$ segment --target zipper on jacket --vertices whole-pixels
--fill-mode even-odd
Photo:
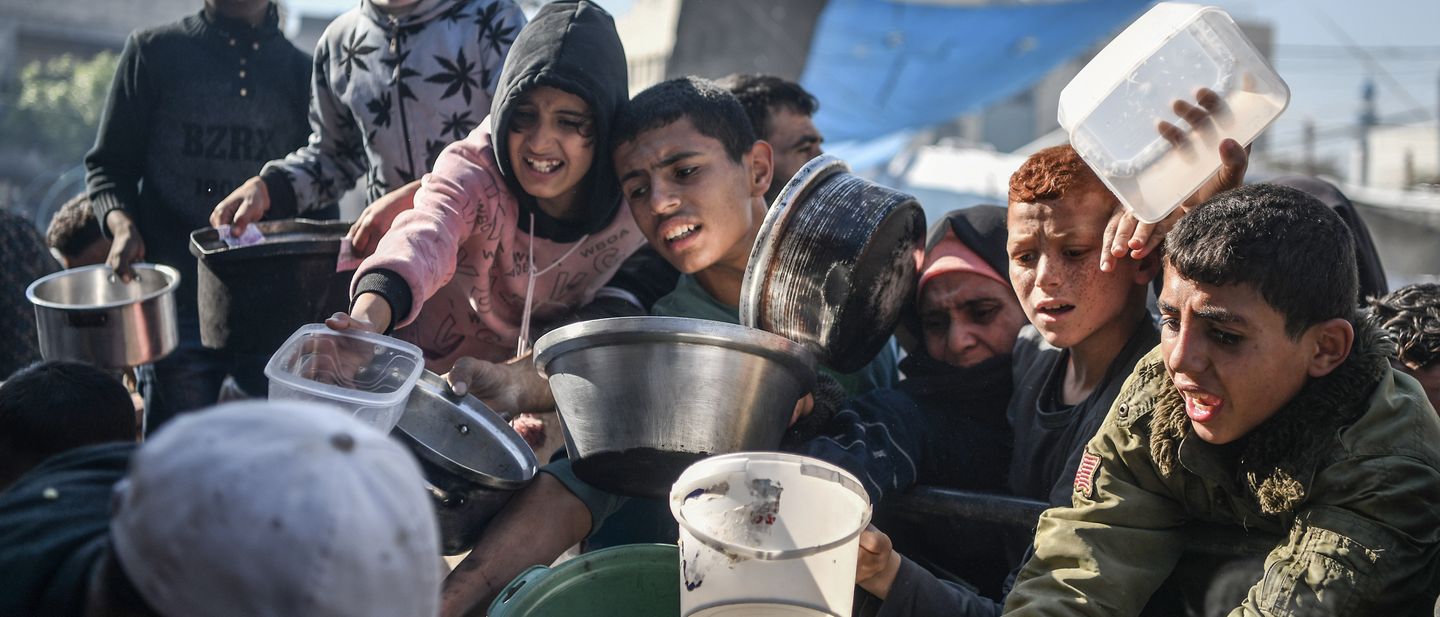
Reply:
[[[387,16],[389,26],[388,37],[388,42],[389,50],[392,55],[398,53],[398,20],[392,16]]]

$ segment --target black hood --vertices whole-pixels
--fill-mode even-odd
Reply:
[[[545,5],[520,33],[509,50],[492,104],[491,127],[497,162],[508,186],[521,206],[520,228],[555,242],[572,242],[609,224],[621,205],[620,193],[612,162],[610,135],[617,112],[628,99],[628,76],[624,50],[611,16],[597,5],[584,0],[577,2],[555,2]],[[545,214],[518,184],[508,153],[508,126],[515,106],[527,91],[543,86],[553,87],[583,98],[591,110],[594,126],[594,154],[592,166],[580,186],[580,203],[586,214],[579,222],[562,221]],[[529,215],[535,216],[535,229],[529,229]]]
[[[1008,282],[1008,268],[1006,208],[993,205],[977,205],[948,212],[941,220],[931,225],[927,235],[926,250],[927,257],[949,232],[953,232],[959,242],[972,250],[1002,278]],[[901,325],[909,330],[905,338],[918,344],[907,345],[907,351],[911,354],[925,354],[924,345],[918,343],[923,340],[917,294],[911,294],[902,317]]]

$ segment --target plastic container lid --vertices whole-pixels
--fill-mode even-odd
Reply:
[[[1227,137],[1248,145],[1288,106],[1289,88],[1222,9],[1198,5],[1162,2],[1136,20],[1090,61],[1063,90],[1059,99],[1058,122],[1069,132],[1071,144],[1116,196],[1143,222],[1160,221],[1220,169],[1219,143]],[[1176,115],[1173,106],[1179,99],[1194,104],[1198,89],[1209,88],[1222,98],[1222,105],[1194,127]],[[1156,127],[1165,120],[1187,133],[1178,147],[1162,137]]]
[[[339,332],[321,324],[309,324],[298,329],[270,359],[264,371],[271,384],[270,399],[318,400],[331,403],[351,412],[361,419],[388,433],[398,421],[408,398],[424,368],[422,351],[415,345],[389,337],[365,332]]]

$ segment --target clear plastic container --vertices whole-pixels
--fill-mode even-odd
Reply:
[[[393,429],[403,413],[409,396],[424,368],[422,351],[415,345],[389,337],[363,332],[339,332],[320,324],[310,324],[298,329],[270,359],[265,369],[269,384],[269,399],[318,401],[337,406],[354,414],[357,418],[387,433]]]
[[[1220,169],[1219,143],[1229,137],[1247,146],[1289,105],[1289,88],[1222,9],[1200,5],[1162,2],[1136,20],[1089,62],[1063,90],[1059,100],[1058,121],[1069,132],[1071,144],[1102,180],[1142,222],[1157,222],[1165,217]],[[1196,92],[1206,87],[1220,96],[1223,103],[1194,127],[1173,111],[1177,99],[1196,106]],[[1158,124],[1167,121],[1186,133],[1178,146],[1161,136]]]

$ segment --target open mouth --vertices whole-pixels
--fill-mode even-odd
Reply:
[[[1065,314],[1074,310],[1075,305],[1057,302],[1048,302],[1037,306],[1037,313],[1048,316],[1055,317]]]
[[[1208,421],[1219,411],[1223,404],[1223,398],[1195,391],[1181,392],[1185,400],[1187,415],[1194,421],[1203,423]]]
[[[549,174],[554,172],[564,166],[564,162],[559,160],[549,159],[538,159],[526,157],[524,160],[528,167],[537,172],[543,174]]]
[[[699,231],[702,227],[698,224],[680,224],[669,228],[664,232],[663,237],[664,241],[671,244],[677,243],[689,238]]]

